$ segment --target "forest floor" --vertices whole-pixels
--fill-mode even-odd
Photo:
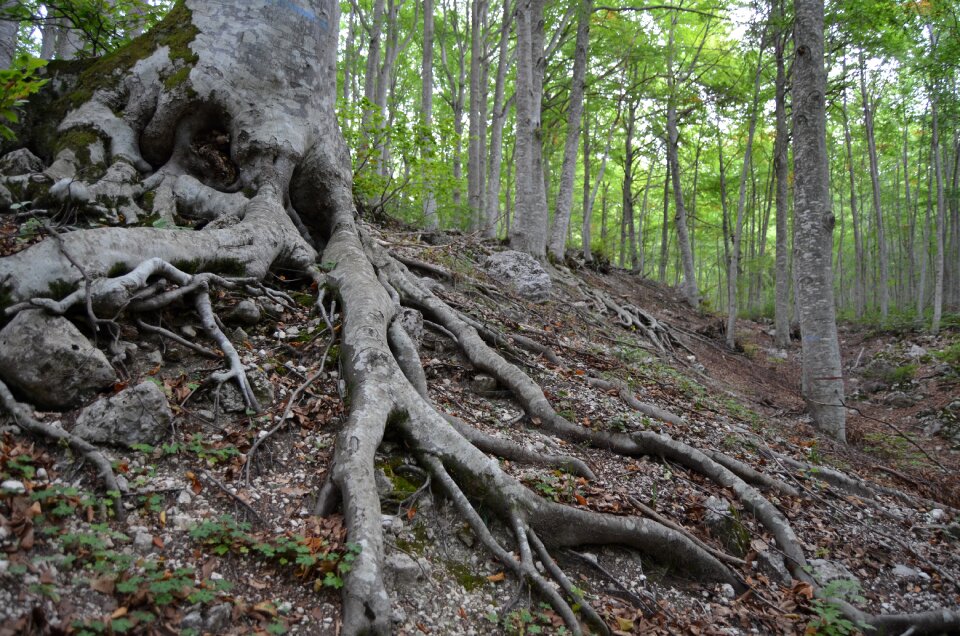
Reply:
[[[585,426],[624,431],[658,430],[707,452],[715,448],[794,486],[800,495],[768,494],[792,524],[818,573],[833,579],[834,592],[877,614],[960,606],[960,531],[953,507],[960,507],[960,326],[956,320],[936,338],[912,331],[841,327],[850,411],[847,446],[819,435],[802,411],[799,344],[776,351],[769,322],[739,321],[739,352],[724,346],[721,317],[691,311],[674,290],[622,271],[567,270],[555,272],[553,297],[543,304],[531,304],[484,275],[478,265],[497,246],[454,235],[425,244],[416,233],[369,229],[392,252],[438,265],[452,274],[433,293],[485,324],[533,339],[556,353],[556,362],[512,347],[506,353],[540,383],[557,412]],[[264,319],[254,327],[227,329],[249,368],[271,385],[275,398],[262,413],[249,413],[232,385],[214,396],[200,385],[218,365],[179,345],[125,325],[122,337],[138,345],[116,390],[147,380],[160,384],[175,413],[173,431],[156,447],[107,449],[116,469],[130,485],[122,521],[108,512],[92,470],[74,461],[64,449],[24,435],[8,421],[0,436],[0,478],[12,486],[0,493],[0,635],[34,633],[338,633],[339,586],[354,551],[339,517],[318,518],[311,515],[345,412],[335,344],[320,317],[311,314],[312,294],[303,281],[279,277],[269,282],[299,300],[299,307],[263,306]],[[559,553],[559,562],[616,633],[766,634],[849,629],[832,606],[813,599],[811,586],[782,579],[782,564],[757,563],[758,555],[776,553],[773,540],[730,492],[671,462],[653,458],[627,458],[596,448],[576,447],[539,432],[507,393],[473,368],[443,334],[426,328],[419,344],[434,404],[485,432],[517,442],[539,453],[565,453],[587,461],[598,477],[592,482],[556,470],[502,462],[506,470],[545,498],[602,512],[643,516],[653,510],[717,549],[742,558],[748,593],[686,578],[668,556],[601,547]],[[561,633],[563,622],[487,554],[389,431],[377,457],[390,591],[393,596],[395,631],[401,634]],[[641,335],[586,310],[582,283],[644,309],[670,328],[679,344],[664,356]],[[588,378],[624,381],[637,398],[680,416],[680,422],[659,421],[631,410],[616,393],[590,386]],[[7,254],[43,236],[4,219],[0,247]],[[831,469],[889,489],[858,493],[822,481]],[[168,329],[190,336],[197,318],[188,311],[169,311],[161,317]],[[317,371],[320,377],[302,391],[287,420],[280,422],[289,397]],[[77,412],[37,414],[70,428]],[[241,299],[225,292],[216,301],[223,310]],[[787,457],[809,468],[794,467],[771,457]]]

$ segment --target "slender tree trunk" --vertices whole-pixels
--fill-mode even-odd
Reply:
[[[939,333],[943,304],[945,252],[945,215],[946,211],[942,159],[939,144],[939,125],[938,96],[934,93],[931,97],[932,129],[932,147],[931,154],[934,166],[934,178],[936,190],[936,208],[934,274],[933,315],[931,323],[931,333],[935,335]]]
[[[779,26],[780,31],[775,38],[776,73],[775,86],[775,119],[776,133],[774,147],[774,165],[776,176],[776,229],[775,300],[775,345],[780,348],[787,348],[790,343],[790,316],[789,299],[791,283],[788,270],[789,253],[788,245],[789,189],[788,145],[788,127],[786,113],[786,77],[784,56],[788,35],[786,26]],[[784,20],[783,0],[774,0],[775,20],[778,25]]]
[[[909,120],[905,114],[904,123],[902,160],[904,180],[904,197],[905,213],[907,217],[907,235],[904,240],[906,249],[907,267],[907,277],[903,307],[910,300],[914,298],[915,292],[915,275],[916,267],[915,244],[916,219],[911,202],[910,175],[908,160],[909,140]]]
[[[917,296],[917,314],[919,322],[923,322],[923,315],[926,305],[926,294],[928,271],[928,263],[930,259],[930,244],[933,202],[935,197],[933,178],[933,146],[931,141],[931,158],[926,170],[927,176],[927,193],[924,224],[921,233],[921,250],[920,269]]]
[[[651,186],[653,172],[656,165],[656,161],[651,159],[647,174],[639,220],[639,264],[634,267],[635,273],[639,273],[642,277],[645,267],[645,256],[646,252],[645,247],[645,222],[647,217],[648,197]]]
[[[627,230],[629,241],[629,251],[631,262],[631,269],[635,270],[637,266],[636,241],[634,222],[633,195],[633,172],[635,157],[633,146],[633,139],[637,106],[632,102],[628,105],[625,123],[624,154],[624,174],[622,190],[622,217],[623,227]],[[621,254],[624,249],[622,236]],[[621,265],[623,265],[624,257],[621,255]]]
[[[526,252],[539,259],[545,258],[548,214],[543,178],[540,112],[541,108],[543,71],[543,0],[519,0],[517,8],[517,44],[516,111],[517,115],[516,134],[516,217],[511,228],[510,243],[512,248]]]
[[[667,123],[668,133],[668,159],[673,185],[673,189],[676,211],[675,220],[684,278],[682,291],[687,302],[694,308],[699,308],[699,292],[695,272],[690,238],[687,229],[687,218],[680,179],[680,171],[678,153],[678,134],[676,120],[676,109],[672,102],[668,107]]]
[[[354,8],[351,4],[351,6],[348,18],[347,35],[347,39],[342,53],[344,78],[342,88],[342,98],[345,105],[351,105],[351,93],[353,78],[353,69],[355,50],[355,44],[357,24],[356,23],[356,13]]]
[[[803,394],[816,425],[840,441],[845,441],[845,414],[843,382],[833,294],[832,257],[832,234],[835,222],[830,203],[829,160],[826,149],[826,137],[823,0],[794,0],[796,53],[794,65],[793,96],[795,234],[794,250],[800,312],[803,362]]]
[[[495,84],[494,99],[490,137],[490,148],[488,158],[488,167],[487,190],[484,203],[486,210],[486,224],[482,234],[487,238],[495,238],[497,234],[497,222],[500,206],[500,179],[502,164],[502,143],[503,131],[509,106],[505,102],[505,91],[507,70],[510,64],[508,54],[508,42],[512,16],[510,9],[510,0],[504,0],[503,4],[501,29],[499,46],[497,74]]]
[[[859,54],[860,76],[860,87],[870,165],[870,173],[872,188],[872,198],[875,218],[879,272],[878,282],[881,317],[885,322],[889,315],[889,277],[888,254],[885,233],[885,226],[882,212],[878,162],[875,138],[873,114],[874,109],[870,102],[866,87],[864,55],[862,49]]]
[[[728,301],[726,335],[726,341],[729,348],[734,349],[736,342],[736,321],[738,310],[738,302],[737,289],[743,219],[745,204],[747,175],[751,165],[752,149],[758,116],[758,110],[762,64],[764,30],[758,55],[758,62],[756,70],[751,111],[748,130],[748,136],[745,148],[740,179],[736,222],[734,229],[732,251],[730,257],[728,271]]]
[[[486,10],[486,0],[471,0],[471,38],[469,84],[469,119],[468,142],[468,204],[471,221],[471,228],[475,231],[480,229],[481,198],[483,185],[481,155],[481,146],[484,141],[481,137],[481,68],[484,64],[483,23]]]
[[[18,43],[18,23],[14,21],[10,20],[8,21],[0,21],[0,70],[6,69],[10,68],[15,56]],[[5,10],[12,7],[16,4],[10,0],[5,2],[0,2],[0,10]]]
[[[690,237],[688,233],[687,215],[682,190],[678,152],[679,138],[677,122],[676,99],[676,80],[673,59],[677,18],[675,14],[671,19],[667,57],[668,102],[667,107],[667,160],[672,179],[676,211],[675,220],[684,279],[682,291],[686,300],[693,308],[698,309],[700,305],[699,292],[694,265]]]
[[[732,235],[730,227],[727,191],[726,168],[723,151],[723,138],[721,134],[718,137],[718,156],[722,227],[723,247],[723,265],[722,269],[726,272],[730,263],[731,255],[730,239]]]
[[[363,129],[368,138],[371,133],[370,127],[372,118],[375,111],[377,83],[381,54],[381,41],[383,29],[385,9],[385,0],[376,0],[374,4],[374,11],[372,21],[368,35],[370,40],[367,55],[364,78],[364,97],[367,102],[364,107],[363,122]]]
[[[565,251],[565,241],[570,221],[577,154],[579,144],[580,124],[583,111],[583,100],[587,58],[588,54],[590,18],[592,13],[593,0],[580,0],[577,22],[577,30],[565,143],[559,188],[556,200],[552,230],[548,249],[554,258],[562,261]]]
[[[850,205],[854,238],[855,256],[856,261],[855,266],[854,301],[855,313],[858,318],[862,318],[865,311],[865,287],[866,269],[863,241],[863,234],[861,230],[857,202],[857,193],[855,173],[855,168],[853,163],[852,140],[849,123],[846,98],[846,93],[844,92],[842,112],[843,114],[846,155],[850,185]]]
[[[589,263],[593,260],[591,251],[592,229],[592,211],[590,170],[591,166],[591,150],[589,128],[589,115],[585,115],[583,119],[583,183],[582,226],[582,251],[585,262]]]
[[[424,185],[423,208],[424,226],[431,231],[438,229],[439,221],[432,177],[432,162],[435,144],[432,133],[433,101],[433,52],[434,30],[434,11],[433,0],[423,0],[423,32],[421,78],[421,110],[420,114],[422,131],[421,146],[421,175]]]
[[[660,256],[658,274],[658,281],[665,284],[667,271],[669,236],[668,230],[669,224],[670,177],[669,150],[668,152],[668,159],[665,172],[664,183],[663,212],[660,247]],[[666,145],[669,147],[669,140]]]

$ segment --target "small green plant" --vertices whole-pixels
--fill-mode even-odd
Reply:
[[[19,123],[19,109],[25,105],[28,97],[37,92],[48,81],[39,77],[37,73],[39,69],[46,65],[47,61],[24,54],[20,54],[14,61],[10,69],[0,70],[0,118],[11,124]],[[16,138],[15,132],[4,123],[0,123],[0,136],[9,141]]]
[[[838,579],[831,582],[823,588],[822,593],[826,600],[817,598],[813,601],[811,607],[817,618],[810,622],[807,627],[807,634],[815,634],[827,636],[845,636],[872,629],[869,625],[854,622],[844,617],[840,607],[836,600],[848,601],[861,603],[865,601],[861,594],[859,583],[853,580],[845,579]]]
[[[282,567],[294,566],[296,575],[302,578],[317,577],[314,582],[315,589],[326,587],[337,589],[343,586],[342,576],[348,572],[360,551],[359,544],[348,543],[344,552],[334,551],[326,540],[315,537],[308,538],[300,535],[287,535],[261,540],[251,532],[250,524],[238,521],[229,515],[223,515],[218,520],[204,521],[190,530],[191,537],[209,547],[214,554],[223,555],[230,553],[242,555],[256,554]]]
[[[541,603],[535,608],[529,609],[525,608],[512,611],[501,619],[496,613],[490,612],[484,617],[490,622],[502,625],[506,632],[512,636],[520,636],[535,635],[547,633],[556,634],[569,634],[568,630],[563,627],[558,615],[545,603]]]

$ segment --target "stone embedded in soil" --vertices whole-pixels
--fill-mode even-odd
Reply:
[[[253,326],[259,323],[262,317],[260,309],[253,300],[245,299],[239,302],[226,313],[225,317],[228,322],[249,326]]]
[[[99,400],[83,410],[72,433],[94,443],[102,443],[131,447],[137,444],[157,444],[170,432],[170,423],[173,417],[165,396],[156,384],[148,380],[136,386],[126,389],[112,397]]]
[[[388,555],[385,559],[384,564],[387,575],[393,582],[395,587],[414,585],[420,579],[424,578],[429,568],[429,564],[420,562],[405,553],[395,553]]]
[[[897,391],[891,393],[884,398],[883,402],[887,405],[896,408],[907,408],[914,405],[917,400],[913,397],[901,391]]]
[[[542,302],[548,300],[553,289],[550,277],[537,260],[528,254],[511,250],[493,254],[485,260],[482,266],[490,276],[498,281],[512,286],[523,297],[536,302]]]
[[[94,347],[84,335],[68,320],[59,316],[52,316],[38,310],[20,311],[0,332],[0,378],[24,394],[29,402],[38,407],[59,410],[74,407],[87,395],[112,386],[116,380],[116,374],[103,352]]]
[[[17,176],[40,172],[44,169],[44,165],[41,159],[25,148],[22,148],[5,154],[0,160],[0,174],[7,176]]]
[[[820,585],[826,585],[835,580],[851,580],[860,583],[859,579],[843,564],[839,562],[822,559],[810,559],[807,564],[813,569],[812,575]]]

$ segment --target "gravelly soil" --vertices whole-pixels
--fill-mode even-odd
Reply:
[[[107,449],[118,470],[139,496],[124,498],[125,520],[105,515],[91,471],[74,463],[66,452],[5,428],[0,459],[3,477],[24,487],[0,493],[0,634],[84,632],[337,634],[339,626],[338,580],[351,555],[339,517],[313,518],[314,496],[323,479],[344,414],[335,348],[320,379],[305,391],[288,424],[269,436],[252,461],[252,480],[244,481],[244,463],[254,441],[276,425],[287,396],[318,368],[330,335],[304,305],[230,334],[250,367],[262,369],[277,395],[263,414],[246,414],[229,386],[218,399],[196,386],[217,364],[198,359],[185,349],[127,329],[140,350],[125,370],[127,385],[152,377],[165,389],[177,416],[168,442],[153,449]],[[851,398],[850,446],[838,446],[819,436],[803,416],[799,389],[799,347],[774,351],[768,325],[743,321],[741,352],[723,347],[719,317],[691,313],[672,290],[621,272],[575,272],[583,281],[647,310],[672,328],[683,346],[660,358],[641,337],[591,310],[562,283],[545,305],[528,304],[500,288],[495,295],[472,283],[474,260],[491,248],[464,241],[436,248],[383,234],[409,256],[435,262],[458,273],[441,295],[484,323],[540,341],[561,356],[559,366],[525,352],[519,361],[562,415],[585,426],[609,430],[657,430],[704,450],[719,450],[802,489],[799,497],[769,495],[794,526],[810,559],[827,560],[860,582],[860,605],[874,612],[915,611],[959,605],[960,560],[949,507],[928,506],[920,496],[959,506],[957,443],[952,423],[925,435],[960,393],[956,368],[946,370],[935,354],[960,340],[950,329],[936,339],[916,334],[869,334],[847,327],[842,332]],[[641,515],[639,501],[716,548],[742,556],[751,592],[736,598],[730,589],[689,579],[669,555],[642,555],[616,547],[592,546],[556,558],[613,629],[623,633],[802,633],[819,614],[804,585],[783,585],[757,561],[759,552],[776,552],[774,541],[727,491],[677,465],[654,458],[624,458],[600,449],[573,446],[540,432],[502,388],[489,386],[443,335],[427,329],[420,348],[434,403],[488,433],[509,438],[540,453],[568,453],[586,461],[598,476],[593,482],[548,469],[501,462],[506,469],[543,497],[608,513]],[[557,633],[563,622],[486,553],[451,507],[433,491],[398,440],[387,436],[378,461],[389,578],[397,634]],[[744,437],[753,434],[782,455],[839,469],[918,496],[913,505],[889,496],[856,497],[763,457]],[[639,399],[681,415],[681,425],[655,421],[630,410],[617,396],[587,386],[587,376],[625,380]],[[861,393],[868,361],[887,356],[895,368],[915,363],[911,377],[868,394]],[[725,518],[711,520],[710,497],[733,502]],[[884,400],[897,390],[917,399],[911,406],[891,407]],[[164,316],[173,329],[190,326],[190,314]],[[76,413],[40,415],[71,425]],[[506,531],[490,518],[492,530],[506,540]],[[910,361],[913,344],[927,352]],[[222,297],[223,308],[240,298]]]

